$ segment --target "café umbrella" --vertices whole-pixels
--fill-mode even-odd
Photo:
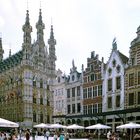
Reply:
[[[35,128],[50,128],[51,125],[49,124],[41,123],[36,125],[32,126]]]
[[[0,127],[13,127],[14,128],[19,127],[19,124],[5,119],[1,118],[0,119]]]
[[[72,124],[74,125],[70,125],[65,128],[69,129],[84,129],[84,127],[76,124]]]
[[[129,123],[121,125],[116,127],[118,129],[130,129],[130,140],[132,140],[132,129],[139,128],[140,128],[140,124],[135,123],[131,122],[129,122]]]
[[[99,123],[97,124],[86,127],[86,129],[97,129],[98,131],[98,140],[100,139],[100,129],[110,129],[112,127],[102,124]]]

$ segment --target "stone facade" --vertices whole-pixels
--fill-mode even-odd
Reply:
[[[20,51],[13,55],[10,54],[8,58],[4,59],[3,58],[2,39],[0,39],[0,107],[1,105],[0,112],[0,117],[8,119],[16,122],[20,122],[20,126],[27,128],[27,127],[31,127],[35,124],[41,123],[42,122],[46,123],[50,123],[52,117],[51,99],[51,95],[52,95],[50,90],[53,83],[52,83],[55,76],[55,63],[56,59],[55,50],[56,41],[53,35],[53,26],[51,26],[51,30],[50,37],[48,41],[49,49],[49,53],[47,52],[47,48],[44,41],[44,34],[43,29],[44,31],[45,26],[42,20],[42,13],[40,8],[38,22],[36,23],[37,35],[37,40],[31,43],[31,37],[32,27],[29,20],[29,11],[27,10],[25,23],[23,26],[23,39],[22,48]]]

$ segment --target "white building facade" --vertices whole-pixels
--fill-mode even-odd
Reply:
[[[110,56],[109,59],[105,65],[102,65],[102,69],[103,87],[102,104],[102,112],[106,112],[119,110],[123,110],[124,108],[125,95],[124,92],[125,91],[124,86],[124,81],[125,67],[127,66],[128,58],[117,50],[117,45],[115,40],[114,39],[112,51]],[[121,118],[117,115],[110,115],[106,116],[106,124],[112,125],[112,128],[116,128],[114,127],[121,122]]]

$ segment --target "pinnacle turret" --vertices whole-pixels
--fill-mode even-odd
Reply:
[[[0,36],[0,63],[3,59],[3,55],[4,51],[2,47],[2,38]]]
[[[45,28],[45,26],[42,20],[42,13],[40,8],[39,14],[39,18],[37,24],[36,22],[37,34],[37,42],[40,43],[42,43],[45,47],[44,40],[44,35],[43,31]]]

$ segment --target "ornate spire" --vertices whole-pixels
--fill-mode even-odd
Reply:
[[[39,13],[39,18],[37,24],[36,22],[37,34],[37,39],[38,43],[43,43],[43,45],[45,45],[44,42],[44,36],[43,29],[45,29],[45,26],[42,20],[42,13],[40,8]]]
[[[26,16],[25,25],[24,23],[22,30],[23,28],[24,36],[23,41],[24,45],[28,45],[26,44],[30,45],[31,43],[31,36],[32,28],[29,21],[29,11],[27,10]]]
[[[3,59],[3,55],[4,51],[2,47],[2,38],[0,36],[0,63]]]
[[[9,57],[11,57],[11,48],[9,51]]]
[[[117,50],[117,46],[116,37],[113,39],[112,45],[113,49],[112,47],[113,50]]]

